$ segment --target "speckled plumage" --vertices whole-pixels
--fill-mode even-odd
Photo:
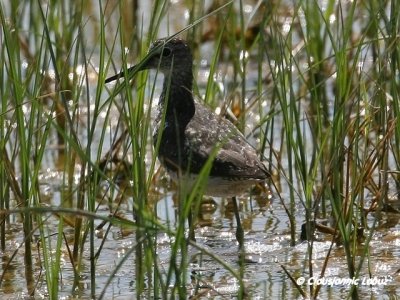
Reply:
[[[234,196],[242,193],[250,186],[257,182],[261,182],[268,178],[269,174],[264,164],[260,161],[254,148],[248,144],[245,138],[231,122],[216,114],[207,107],[195,101],[192,94],[192,55],[190,49],[184,40],[176,39],[162,39],[155,42],[150,50],[145,62],[140,66],[140,70],[147,69],[157,69],[164,74],[164,83],[159,105],[159,111],[155,123],[155,129],[153,137],[155,146],[160,137],[158,156],[161,162],[175,180],[178,174],[188,174],[189,181],[195,180],[193,175],[198,174],[216,147],[219,149],[213,161],[209,176],[208,185],[203,193],[213,196]]]

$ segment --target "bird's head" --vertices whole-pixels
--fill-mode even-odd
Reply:
[[[105,80],[106,83],[116,80],[122,77],[132,78],[136,73],[143,70],[152,69],[158,70],[166,75],[170,74],[174,75],[175,74],[179,76],[192,71],[192,54],[189,46],[184,40],[177,38],[165,38],[157,40],[153,43],[145,57],[136,65],[128,69],[128,77],[122,72]]]

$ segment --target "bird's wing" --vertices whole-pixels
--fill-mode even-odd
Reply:
[[[217,147],[219,148],[214,159],[210,175],[226,177],[264,179],[269,176],[265,166],[260,160],[254,148],[249,144],[245,138],[231,122],[215,114],[207,108],[200,105],[196,105],[196,112],[194,116],[187,126],[185,133],[185,145],[192,157],[192,162],[199,162],[198,166],[194,163],[191,165],[195,168],[200,168]]]

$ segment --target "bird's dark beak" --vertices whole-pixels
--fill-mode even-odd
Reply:
[[[110,77],[105,80],[105,83],[108,83],[117,80],[121,78],[127,78],[128,82],[131,79],[140,71],[147,69],[146,65],[148,60],[147,56],[139,63],[131,67],[126,70],[126,75],[124,71],[122,71],[119,73]]]
[[[124,71],[123,71],[106,79],[104,83],[108,83],[117,80],[121,78],[125,78],[129,81],[131,79],[140,71],[148,69],[152,64],[152,60],[155,56],[159,56],[160,54],[161,47],[157,47],[148,53],[138,64],[131,67],[126,70],[126,75]]]
[[[106,79],[105,78],[105,83],[108,83],[119,79],[124,77],[128,77],[130,76],[125,76],[125,75],[124,71],[121,71],[121,72]],[[127,71],[128,75],[135,69],[136,65],[135,66],[128,68]]]

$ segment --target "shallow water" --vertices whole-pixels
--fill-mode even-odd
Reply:
[[[293,284],[283,270],[281,264],[298,280],[304,278],[304,282],[316,282],[321,284],[320,299],[341,299],[348,294],[350,283],[347,278],[347,267],[342,247],[333,246],[324,278],[320,278],[319,274],[332,242],[323,236],[313,243],[313,277],[308,276],[307,249],[307,243],[298,241],[295,246],[290,246],[289,226],[286,214],[281,205],[275,200],[262,207],[254,201],[242,201],[242,218],[245,231],[245,247],[247,253],[244,278],[245,284],[253,299],[270,299],[281,298],[290,299],[301,298]],[[367,269],[362,270],[358,281],[353,281],[359,286],[360,298],[367,299],[385,299],[385,295],[395,295],[399,293],[399,278],[397,274],[400,263],[400,230],[383,228],[375,233],[369,245],[371,260],[370,267],[374,275],[369,279]],[[238,282],[222,267],[216,264],[215,260],[204,255],[199,256],[199,250],[190,247],[189,256],[192,262],[190,266],[192,277],[189,281],[188,290],[204,299],[216,296],[227,300],[237,294]],[[238,266],[238,256],[234,222],[230,213],[226,213],[223,199],[217,199],[215,212],[211,213],[207,212],[207,226],[197,228],[196,233],[197,243],[222,259],[234,268]],[[24,271],[23,248],[20,248],[10,265],[6,266],[7,261],[22,242],[22,226],[16,220],[7,227],[7,240],[6,251],[2,253],[2,270],[5,270],[1,292],[2,299],[24,298]],[[135,231],[112,226],[100,255],[96,269],[96,292],[101,293],[109,278],[110,272],[131,249],[135,243]],[[66,249],[63,249],[63,256],[61,268],[61,285],[60,296],[67,298],[90,298],[90,277],[89,262],[83,262],[83,268],[76,291],[72,291],[74,277]],[[134,254],[123,263],[105,292],[105,299],[129,299],[135,295],[135,271]],[[158,239],[159,266],[168,265],[170,254],[170,236],[159,232]],[[36,246],[33,251],[38,284],[35,299],[46,298],[45,280]],[[170,222],[175,212],[170,200],[166,197],[158,202],[161,211],[168,207]],[[49,233],[57,227],[57,218],[51,218],[49,225]],[[104,230],[95,238],[96,248],[101,244]],[[298,222],[303,220],[301,208],[297,216]],[[73,233],[72,229],[65,232],[68,238],[72,238]],[[88,259],[88,248],[84,256]]]

